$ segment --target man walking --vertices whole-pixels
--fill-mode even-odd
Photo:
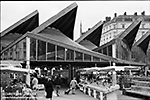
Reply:
[[[76,86],[78,86],[75,76],[72,81],[71,79],[70,85],[70,89],[71,87],[72,94],[75,94]]]

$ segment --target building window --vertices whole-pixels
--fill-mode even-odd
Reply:
[[[145,24],[142,24],[142,28],[145,28]]]
[[[145,32],[143,30],[142,32],[142,36],[143,36]]]
[[[111,34],[110,32],[110,37],[108,38],[111,38]]]
[[[123,20],[128,21],[132,21],[132,18],[126,18]]]
[[[111,26],[108,27],[111,29]]]
[[[115,30],[116,26],[116,25],[114,24],[113,26]]]
[[[125,24],[122,24],[122,28],[125,28]]]

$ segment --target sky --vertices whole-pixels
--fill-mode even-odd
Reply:
[[[141,14],[142,10],[143,12],[144,10],[146,15],[150,15],[150,1],[1,1],[1,24],[1,28],[0,32],[1,32],[9,27],[32,12],[36,10],[38,10],[39,14],[39,23],[41,24],[59,12],[71,4],[75,2],[76,2],[78,6],[75,24],[74,31],[74,40],[78,39],[80,36],[80,23],[82,23],[82,32],[84,32],[86,31],[100,21],[104,21],[106,16],[108,16],[112,18],[114,17],[114,13],[117,13],[117,15],[123,15],[125,11],[126,13],[127,11],[127,15],[133,15],[136,11],[138,15]]]

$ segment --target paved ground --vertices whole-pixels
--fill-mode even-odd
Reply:
[[[64,92],[66,89],[62,89],[61,92],[61,94],[58,98],[57,96],[53,96],[53,100],[99,100],[97,99],[96,99],[87,95],[83,93],[78,90],[77,90],[75,95],[73,95],[70,93],[69,95],[65,95]],[[144,100],[140,98],[131,97],[131,96],[122,95],[121,92],[121,91],[118,90],[118,91],[112,93],[107,96],[107,100]],[[40,90],[38,93],[38,100],[49,100],[47,99],[46,99],[44,95],[44,91]]]
[[[53,100],[98,100],[94,98],[87,95],[86,95],[78,90],[77,90],[75,95],[73,95],[70,93],[69,95],[65,95],[64,92],[66,89],[62,89],[60,93],[60,96],[59,97],[55,96],[53,96]],[[44,95],[44,91],[39,91],[38,96],[39,97],[38,100],[47,100]]]
[[[108,94],[107,99],[108,100],[144,100],[141,98],[137,98],[132,96],[122,95],[122,92],[119,90],[116,91],[110,94]]]

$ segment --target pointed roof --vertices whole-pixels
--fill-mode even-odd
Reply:
[[[52,27],[51,28],[53,27],[60,30],[60,31],[68,37],[73,40],[73,35],[75,20],[76,16],[77,8],[78,7],[76,3],[73,3],[67,7],[54,16],[52,17],[42,24],[37,28],[32,31],[32,33],[39,33],[44,29],[48,27]]]
[[[99,46],[101,36],[103,24],[103,22],[101,21],[99,22],[94,26],[86,32],[78,39],[75,41],[80,44],[81,41],[87,40],[93,43],[94,45]]]
[[[150,30],[146,32],[134,45],[135,45],[141,48],[145,54],[146,54],[150,40]]]
[[[6,29],[2,32],[1,33],[1,37],[3,37],[3,36],[8,34],[11,33],[16,33],[23,34],[27,32],[27,31],[31,31],[35,28],[39,26],[39,14],[37,10],[35,10],[35,11],[31,13],[17,22],[8,28]]]
[[[1,34],[1,45],[6,46],[11,43],[11,42],[15,40],[19,37],[24,34],[28,31],[32,31],[34,29],[39,26],[39,14],[37,10],[35,10],[35,11],[31,13],[14,24],[2,32],[1,32],[0,36]]]
[[[117,38],[121,38],[123,42],[127,44],[130,50],[131,50],[133,44],[137,33],[139,29],[140,25],[142,21],[142,18],[139,18],[133,22],[127,29],[120,34]]]

